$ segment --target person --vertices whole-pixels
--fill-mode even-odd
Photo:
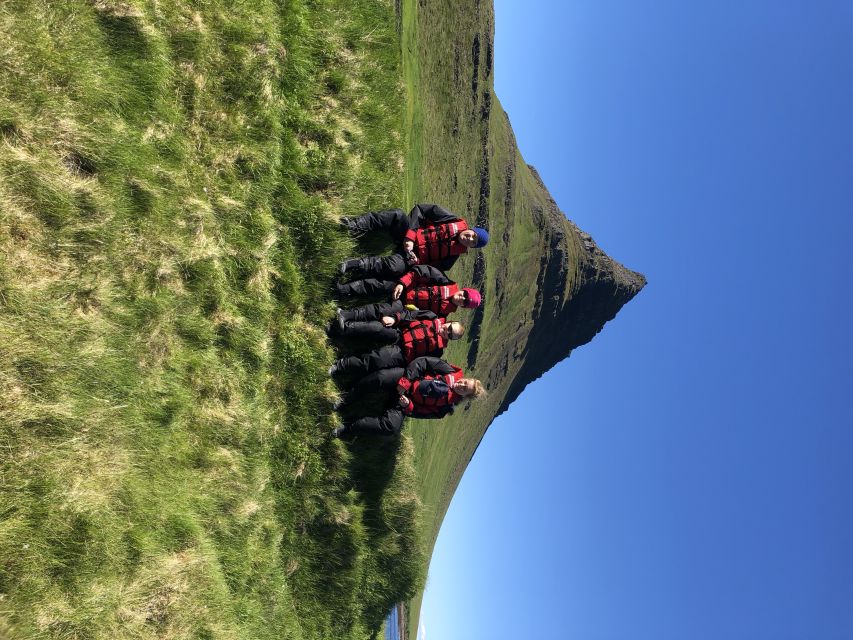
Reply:
[[[393,343],[364,354],[347,356],[336,360],[329,370],[331,377],[344,373],[355,373],[363,375],[382,369],[405,366],[416,358],[429,355],[440,357],[449,340],[461,338],[464,334],[464,326],[458,322],[449,322],[429,311],[414,311],[404,310],[392,316],[384,316],[378,321],[346,321],[340,335],[344,337],[366,338],[381,342]]]
[[[460,307],[475,308],[481,304],[482,298],[478,290],[471,288],[461,288],[441,271],[429,265],[418,265],[408,271],[397,281],[392,280],[362,279],[338,286],[339,295],[368,295],[372,293],[384,292],[391,294],[392,302],[366,305],[349,310],[337,309],[337,327],[342,331],[345,321],[356,321],[379,320],[383,316],[390,316],[403,310],[408,306],[431,311],[440,317],[446,317]]]
[[[342,274],[353,271],[379,277],[395,277],[403,275],[409,267],[419,264],[425,264],[435,266],[444,271],[449,270],[461,254],[472,248],[481,248],[488,243],[489,235],[485,229],[478,227],[469,228],[466,221],[440,206],[432,204],[419,204],[414,206],[408,216],[399,208],[368,213],[356,218],[343,217],[340,222],[350,233],[357,235],[377,231],[387,231],[399,247],[399,252],[390,256],[357,258],[349,259],[341,263],[340,270]]]
[[[413,304],[421,308],[428,308],[438,313],[438,311],[430,306],[419,306],[418,301],[430,302],[436,299],[449,299],[459,291],[465,291],[475,298],[475,302],[468,306],[475,307],[479,305],[481,295],[476,290],[468,288],[462,289],[441,270],[431,265],[415,265],[397,279],[364,278],[337,284],[336,289],[339,298],[358,296],[372,297],[379,296],[387,296],[394,300],[401,299],[407,304]],[[456,305],[462,307],[462,298],[457,296]]]
[[[354,398],[359,398],[376,391],[385,393],[391,400],[391,405],[386,407],[382,415],[369,415],[346,419],[343,425],[335,430],[335,436],[344,437],[366,434],[381,435],[396,435],[400,430],[405,416],[426,419],[437,419],[453,413],[455,405],[467,398],[477,398],[485,392],[483,384],[477,379],[463,377],[463,369],[435,357],[421,357],[415,359],[405,368],[398,367],[377,371],[362,378],[351,391],[343,396],[336,409],[343,410],[351,406]]]

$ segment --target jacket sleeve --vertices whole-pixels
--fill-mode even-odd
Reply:
[[[455,365],[449,365],[453,370],[444,378],[450,385],[450,377],[452,374],[452,378],[454,381],[458,381],[464,377],[463,370],[459,367]]]
[[[401,284],[407,289],[411,288],[415,281],[417,280],[418,276],[417,272],[415,270],[421,265],[417,265],[413,267],[400,277],[398,281],[400,285]]]
[[[416,285],[449,285],[454,282],[446,276],[442,271],[434,266],[428,265],[418,265],[413,267],[406,275],[412,274],[411,281]]]
[[[410,212],[410,229],[416,229],[425,224],[438,224],[455,221],[460,219],[457,215],[438,205],[432,204],[416,204]]]
[[[457,368],[441,359],[436,357],[426,356],[415,358],[408,366],[404,376],[409,380],[415,380],[430,375],[436,376],[454,373]]]
[[[397,320],[398,324],[406,324],[415,320],[433,320],[439,317],[431,311],[418,309],[414,310],[404,309],[404,310],[396,312],[395,316]]]
[[[410,379],[406,374],[398,380],[397,385],[404,389],[403,394],[404,395],[408,394],[414,382],[412,382],[415,378]]]

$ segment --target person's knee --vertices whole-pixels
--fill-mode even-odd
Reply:
[[[365,359],[369,362],[370,370],[372,371],[402,366],[402,356],[399,347],[391,345],[372,351]]]
[[[382,425],[383,430],[394,435],[399,434],[402,428],[404,417],[402,413],[399,409],[389,409],[382,417],[380,421]]]
[[[384,368],[399,367],[404,367],[406,363],[404,356],[400,347],[396,345],[389,345],[381,350],[383,353],[383,359],[385,363]]]
[[[396,313],[401,312],[405,309],[405,307],[401,300],[394,300],[396,301],[379,303],[375,304],[375,309],[379,318],[386,315],[391,316]]]
[[[405,260],[403,256],[399,254],[392,254],[392,255],[381,258],[383,271],[386,275],[398,277],[403,275],[407,269]]]
[[[360,394],[366,394],[381,389],[383,385],[384,379],[383,375],[384,370],[379,370],[368,374],[361,378],[356,385],[355,391]]]
[[[369,353],[363,358],[368,370],[372,372],[378,370],[385,368],[385,357],[383,351],[381,350],[376,350]]]
[[[375,384],[379,387],[385,389],[396,389],[396,384],[404,374],[405,370],[401,367],[391,367],[377,372],[377,378]]]
[[[410,227],[410,220],[408,215],[401,209],[393,209],[386,212],[389,222],[389,228],[391,235],[399,239],[403,238]]]
[[[377,320],[354,320],[346,323],[343,335],[351,338],[384,339],[386,328]]]

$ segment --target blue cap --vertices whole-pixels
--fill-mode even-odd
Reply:
[[[477,242],[475,246],[476,248],[480,248],[484,246],[488,243],[489,239],[489,233],[485,229],[478,227],[474,227],[473,230],[477,236]]]

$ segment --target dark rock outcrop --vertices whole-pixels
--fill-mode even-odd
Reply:
[[[498,415],[507,409],[529,383],[538,378],[569,355],[572,350],[589,342],[647,282],[642,274],[629,270],[602,251],[590,236],[567,219],[549,195],[546,210],[540,213],[542,227],[546,240],[536,283],[536,302],[531,312],[533,322],[525,347],[519,356],[524,362],[509,385],[498,410]],[[566,235],[565,227],[580,240],[580,251],[573,258],[568,254],[569,241]],[[571,267],[576,270],[573,289],[568,296],[563,296]],[[535,168],[527,165],[544,192],[548,191]]]

